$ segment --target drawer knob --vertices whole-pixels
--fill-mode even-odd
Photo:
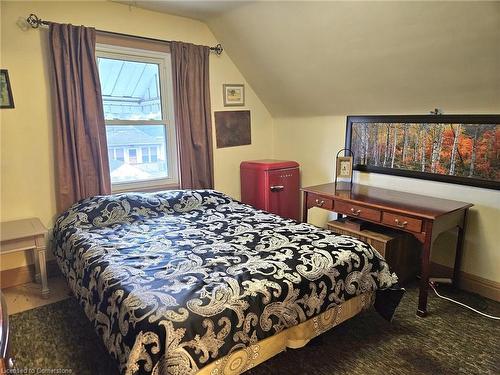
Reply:
[[[350,208],[352,209],[350,210],[352,214],[352,215],[356,216],[360,216],[358,215],[362,212],[361,211],[360,209],[355,210],[354,208]]]
[[[320,207],[322,207],[324,205],[325,201],[323,200],[316,199],[315,201],[317,206]]]
[[[394,221],[395,221],[396,225],[397,226],[401,228],[405,228],[408,223],[409,222],[405,221],[401,222],[400,220],[396,218]]]

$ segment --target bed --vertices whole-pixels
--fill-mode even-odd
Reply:
[[[316,336],[373,305],[387,318],[391,318],[402,294],[395,275],[391,273],[385,260],[370,246],[351,237],[334,235],[329,231],[264,212],[243,204],[219,192],[208,190],[179,191],[142,194],[132,193],[91,197],[75,204],[58,218],[54,230],[54,250],[57,261],[72,290],[108,351],[117,361],[121,373],[129,375],[214,374],[239,374],[288,348],[299,348]]]

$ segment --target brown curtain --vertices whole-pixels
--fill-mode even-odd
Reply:
[[[170,47],[171,51],[173,75],[173,84],[175,104],[175,118],[178,138],[180,162],[181,187],[185,189],[214,188],[211,113],[209,82],[209,47],[179,42],[171,42]]]
[[[95,29],[86,27],[61,24],[51,24],[49,35],[54,75],[55,117],[55,155],[57,186],[57,206],[60,213],[76,201],[90,196],[111,193],[111,187],[107,151],[105,127],[100,84],[95,54],[95,42],[96,38]]]

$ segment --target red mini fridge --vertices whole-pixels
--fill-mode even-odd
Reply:
[[[241,198],[242,202],[253,206],[258,209],[260,209],[299,221],[300,210],[299,179],[299,164],[294,161],[287,161],[266,159],[264,160],[245,161],[240,164],[241,192]]]

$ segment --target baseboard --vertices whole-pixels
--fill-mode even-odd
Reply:
[[[0,285],[1,289],[28,283],[33,281],[35,276],[35,268],[33,264],[31,264],[16,268],[0,271]],[[48,277],[56,276],[61,274],[58,266],[56,261],[54,259],[47,261],[47,273]]]
[[[500,283],[480,277],[475,275],[460,271],[459,276],[459,287],[464,290],[475,293],[498,302],[500,302]],[[453,269],[449,267],[436,263],[431,262],[431,275],[437,277],[451,277],[453,273]]]

